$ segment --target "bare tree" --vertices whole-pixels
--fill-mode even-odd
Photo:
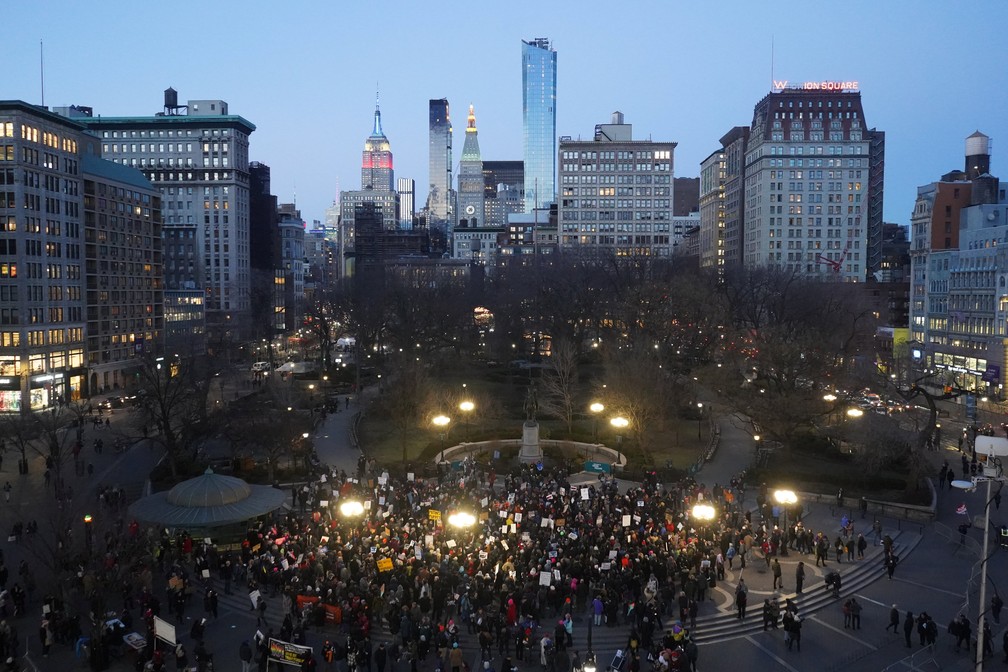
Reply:
[[[377,409],[387,414],[391,425],[399,439],[403,462],[407,462],[407,439],[419,430],[426,419],[431,416],[432,400],[432,386],[426,369],[413,358],[404,358],[402,366],[398,367],[396,375],[384,386],[384,392],[377,402]]]
[[[578,377],[578,349],[573,342],[567,339],[558,340],[554,339],[552,343],[551,355],[541,381],[543,390],[539,403],[544,412],[564,422],[569,435],[572,430],[575,414]]]
[[[200,368],[193,358],[169,357],[164,358],[149,356],[143,360],[138,370],[141,390],[139,411],[145,423],[153,424],[159,430],[150,439],[163,447],[173,478],[177,478],[180,460],[184,455],[193,453],[196,443],[211,430],[207,412],[207,397],[210,386],[210,378],[205,370]]]

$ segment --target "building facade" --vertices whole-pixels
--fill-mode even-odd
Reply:
[[[453,201],[451,191],[453,183],[452,132],[449,103],[447,99],[430,99],[429,104],[429,186],[427,200],[428,224],[432,227],[447,231],[454,219],[451,209]]]
[[[412,229],[416,212],[415,209],[416,189],[414,180],[410,178],[397,178],[396,183],[396,191],[399,197],[399,209],[398,216],[400,229],[407,230]]]
[[[524,165],[522,161],[483,161],[485,222],[491,227],[502,227],[506,225],[508,214],[524,212]]]
[[[936,182],[920,187],[911,218],[910,338],[919,364],[924,370],[938,372],[941,383],[1003,398],[1005,372],[1008,367],[1008,199],[999,179],[990,175],[989,139],[978,131],[966,139],[965,170],[949,172]]]
[[[194,288],[203,292],[207,326],[214,341],[239,340],[249,331],[251,291],[250,248],[249,137],[256,127],[240,116],[230,114],[225,100],[190,100],[186,106],[178,106],[174,90],[166,90],[164,111],[155,115],[136,117],[89,117],[76,119],[100,138],[102,157],[138,169],[161,192],[163,211],[165,296],[177,291],[189,296]]]
[[[149,354],[163,352],[164,325],[164,305],[161,226],[162,208],[160,192],[137,170],[107,161],[89,153],[81,156],[83,177],[84,248],[87,315],[86,337],[87,341],[88,393],[93,394],[114,390],[134,389],[139,358]]]
[[[863,282],[872,270],[869,242],[875,239],[874,228],[879,228],[878,240],[881,245],[881,211],[871,214],[868,201],[881,198],[883,181],[878,174],[874,183],[870,178],[872,164],[882,166],[881,158],[872,156],[872,151],[884,151],[884,144],[875,143],[865,120],[860,95],[853,81],[809,88],[805,85],[773,91],[755,106],[746,152],[744,185],[745,193],[743,264],[747,267],[774,266],[804,275],[834,281]]]
[[[557,53],[552,47],[548,38],[538,38],[522,43],[524,196],[525,212],[531,213],[534,208],[547,207],[556,200],[557,135],[556,131]]]
[[[714,152],[701,162],[700,173],[699,211],[701,220],[698,235],[698,260],[701,268],[715,268],[722,270],[724,265],[725,221],[725,154],[722,148]]]
[[[459,168],[457,204],[457,228],[474,228],[485,224],[484,185],[483,164],[479,146],[474,107],[470,104],[465,138]]]
[[[560,139],[560,161],[559,244],[562,251],[575,251],[590,256],[648,256],[671,257],[674,246],[673,228],[673,154],[677,143],[632,139],[632,125],[624,123],[622,113],[613,114],[612,123],[597,126],[593,140]]]
[[[87,375],[86,349],[86,291],[84,247],[83,177],[80,163],[88,139],[79,124],[21,101],[1,101],[0,106],[0,296],[0,412],[23,412],[47,408],[60,399],[80,397],[84,392]]]

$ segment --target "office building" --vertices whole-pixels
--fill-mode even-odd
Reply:
[[[161,191],[163,211],[164,267],[166,305],[177,304],[169,298],[174,291],[190,297],[195,289],[203,293],[210,347],[219,352],[249,334],[251,297],[249,197],[249,137],[256,127],[240,116],[230,114],[225,100],[189,100],[187,105],[178,105],[177,93],[171,87],[165,91],[164,111],[150,116],[124,117],[85,117],[76,119],[100,138],[102,157],[139,170]]]
[[[673,155],[677,143],[668,141],[632,140],[632,124],[625,123],[622,113],[614,112],[610,123],[598,125],[592,140],[576,140],[566,137],[560,139],[560,160],[559,243],[561,250],[592,256],[648,256],[671,257],[674,246],[672,223]]]
[[[376,104],[373,131],[365,141],[362,157],[361,189],[356,191],[345,191],[340,194],[340,237],[342,244],[338,252],[347,262],[344,269],[346,275],[353,275],[353,261],[358,228],[355,224],[356,212],[365,212],[369,219],[363,230],[372,231],[373,218],[380,220],[382,229],[393,231],[399,229],[399,196],[394,189],[393,158],[389,141],[382,131],[380,110]],[[370,208],[360,208],[365,204],[373,204]]]
[[[702,268],[715,268],[722,270],[724,264],[725,222],[725,152],[719,148],[701,162],[699,202],[700,226],[697,235],[698,264]]]
[[[557,148],[556,118],[557,54],[546,37],[522,42],[523,126],[524,189],[525,212],[530,213],[536,208],[542,208],[556,202],[556,182]]]
[[[86,341],[89,379],[87,389],[90,394],[134,388],[139,358],[163,351],[164,309],[161,220],[162,206],[160,194],[139,171],[100,158],[93,154],[82,154],[80,162],[83,175],[84,248],[87,314]],[[200,339],[203,330],[196,328],[192,337]]]
[[[250,162],[250,253],[252,336],[256,341],[265,340],[270,341],[285,329],[284,310],[285,281],[283,271],[279,263],[279,215],[277,197],[271,193],[271,171],[269,166],[260,162]]]
[[[451,209],[453,201],[451,191],[453,183],[452,174],[453,167],[452,152],[452,127],[450,119],[449,104],[447,99],[430,99],[429,104],[429,185],[427,201],[428,226],[447,232],[454,219]]]
[[[396,181],[396,188],[399,198],[399,228],[405,230],[412,229],[415,216],[415,196],[416,189],[414,180],[410,178],[398,178]]]
[[[86,300],[83,247],[82,177],[80,159],[87,141],[79,124],[18,100],[0,102],[0,239],[0,412],[19,412],[46,408],[62,398],[77,398],[83,394],[87,373],[85,354]]]
[[[305,274],[306,270],[304,240],[306,227],[299,210],[292,204],[279,204],[278,209],[278,268],[281,269],[283,280],[283,324],[280,331],[291,330],[300,324],[305,310]]]
[[[673,216],[687,216],[691,213],[699,210],[700,178],[681,177],[673,178]]]
[[[743,262],[746,267],[773,266],[808,276],[842,282],[863,282],[871,271],[872,247],[876,238],[880,246],[881,211],[872,212],[869,202],[880,202],[883,182],[880,172],[883,160],[872,152],[884,151],[884,145],[866,123],[856,82],[823,82],[785,86],[767,95],[755,106],[746,153]]]
[[[459,169],[457,201],[457,228],[479,227],[485,223],[483,164],[480,151],[474,111],[474,107],[470,104],[465,139]]]
[[[509,214],[524,212],[524,170],[522,161],[485,161],[483,163],[484,189],[484,219],[490,227],[502,227],[506,225],[507,218]]]
[[[967,138],[965,144],[965,169],[948,172],[939,181],[919,187],[911,221],[910,339],[917,362],[924,370],[939,370],[940,382],[991,395],[1003,396],[1004,373],[1008,368],[1008,349],[1005,344],[1008,315],[1008,255],[1004,241],[1008,239],[1008,200],[998,178],[990,174],[990,139],[978,131]]]
[[[721,138],[722,152],[724,156],[724,165],[723,190],[724,198],[723,217],[723,267],[738,268],[742,267],[745,220],[745,164],[749,135],[749,127],[740,126],[732,129]]]

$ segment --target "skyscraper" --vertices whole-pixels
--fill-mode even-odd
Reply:
[[[556,51],[552,49],[548,38],[538,38],[522,42],[523,88],[523,138],[525,181],[524,194],[525,212],[532,212],[535,207],[545,207],[556,201],[555,181],[557,154],[556,113],[556,74],[557,56]]]
[[[755,106],[746,153],[743,262],[746,267],[771,266],[835,281],[863,282],[873,269],[872,241],[882,241],[875,229],[881,227],[881,209],[873,213],[868,206],[873,202],[881,204],[883,184],[881,134],[867,127],[856,82],[810,82],[783,87],[769,94]]]
[[[429,185],[427,205],[429,225],[434,228],[447,229],[453,217],[450,211],[452,180],[452,129],[449,112],[449,104],[447,99],[430,99],[429,104]]]
[[[388,139],[382,131],[380,110],[377,101],[374,116],[374,125],[372,133],[366,140],[362,156],[361,187],[364,191],[369,189],[379,192],[389,192],[394,191],[393,157]]]
[[[415,213],[415,181],[411,178],[405,178],[401,177],[396,180],[397,191],[399,195],[399,229],[408,230],[413,228],[413,220]]]
[[[475,121],[474,107],[470,105],[467,121],[466,135],[460,162],[458,194],[458,226],[466,228],[485,225],[483,165],[478,140],[478,134]]]
[[[249,137],[256,127],[239,115],[229,115],[228,104],[222,100],[189,100],[187,105],[178,105],[177,92],[166,89],[164,111],[148,116],[126,117],[96,116],[75,119],[100,137],[103,157],[140,170],[161,191],[163,202],[164,278],[166,303],[191,305],[197,295],[204,296],[209,342],[227,343],[246,336],[250,326],[251,281],[249,252],[250,234],[249,209]],[[188,354],[192,344],[183,344]]]

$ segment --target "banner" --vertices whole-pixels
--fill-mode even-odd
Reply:
[[[429,508],[428,513],[429,520],[436,521],[441,521],[441,514],[440,510],[430,509]]]
[[[295,644],[272,638],[269,641],[268,656],[269,660],[278,662],[282,664],[300,667],[312,652],[312,647],[295,645]]]

